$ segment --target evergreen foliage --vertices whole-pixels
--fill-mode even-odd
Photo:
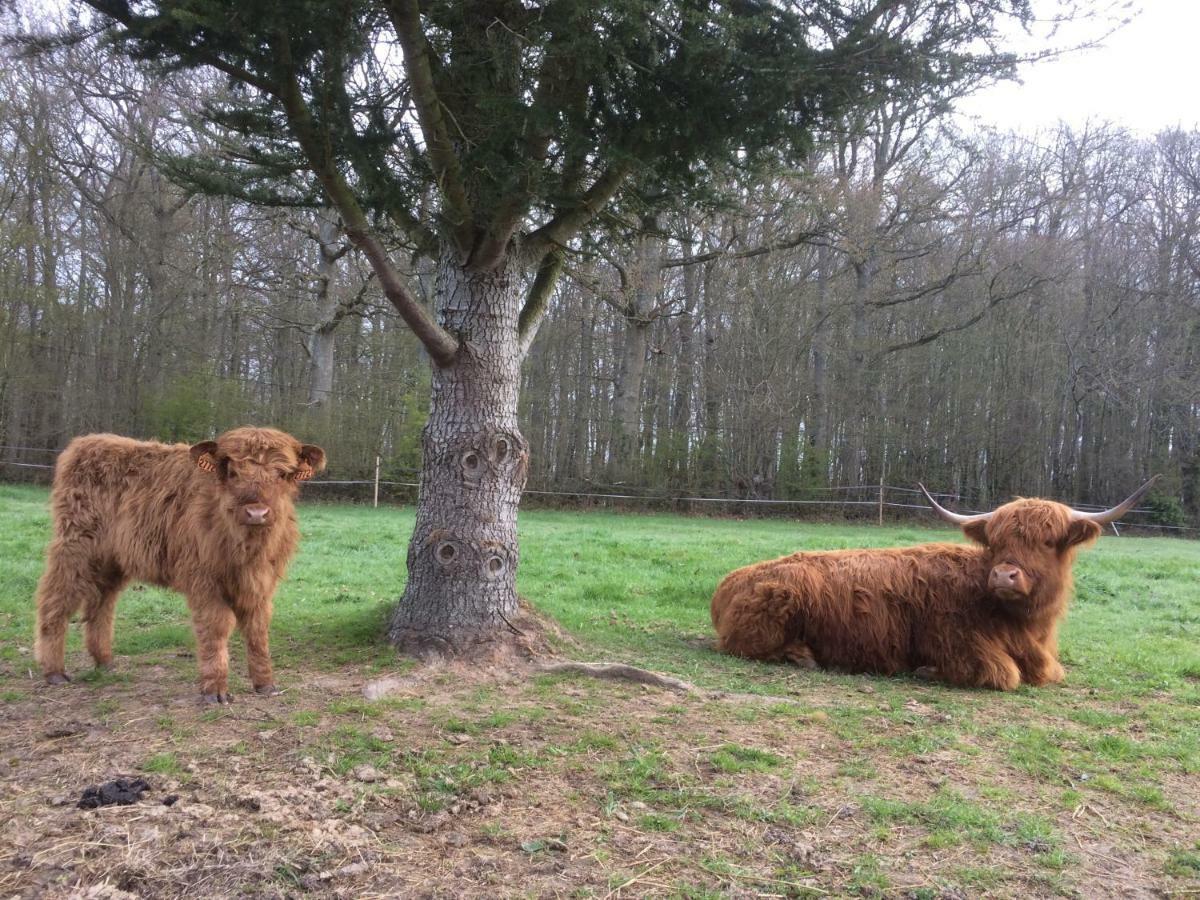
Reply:
[[[223,152],[175,160],[170,172],[193,188],[274,204],[313,205],[319,196],[309,170],[326,182],[335,169],[363,208],[428,249],[437,233],[450,238],[464,256],[493,263],[521,230],[538,243],[566,242],[629,180],[643,187],[643,202],[661,206],[689,201],[735,175],[802,160],[822,129],[882,97],[921,94],[937,98],[989,77],[1011,75],[1015,59],[985,49],[1002,18],[1028,19],[1028,0],[984,4],[942,0],[900,3],[822,0],[798,3],[614,0],[602,3],[581,0],[417,3],[394,0],[220,2],[216,0],[88,0],[106,21],[111,39],[133,58],[174,68],[213,67],[230,78],[230,90],[203,113]]]

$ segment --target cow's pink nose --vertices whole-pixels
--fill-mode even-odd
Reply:
[[[1019,580],[1021,576],[1021,570],[1015,566],[1007,565],[995,566],[991,571],[989,580],[991,588],[1015,588],[1019,587]]]
[[[259,525],[267,523],[271,511],[269,507],[264,505],[249,505],[244,507],[247,523],[253,525]]]

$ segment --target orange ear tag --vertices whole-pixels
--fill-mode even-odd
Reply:
[[[197,467],[203,471],[213,473],[216,469],[211,456],[207,454],[204,454],[197,458],[196,463]]]
[[[313,469],[307,465],[303,465],[294,474],[294,480],[299,481],[309,480],[313,475]]]

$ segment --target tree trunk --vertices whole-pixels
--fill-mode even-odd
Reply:
[[[701,382],[703,400],[702,433],[697,457],[698,487],[703,491],[715,489],[724,481],[723,472],[719,471],[720,443],[721,389],[718,383],[718,371],[717,346],[720,318],[713,283],[715,276],[714,264],[708,263],[705,267],[702,279],[702,317],[704,344],[700,357],[702,369]]]
[[[333,289],[337,251],[338,226],[331,218],[321,217],[318,226],[319,256],[317,274],[317,316],[308,346],[311,359],[309,405],[313,407],[327,406],[333,390],[335,351],[335,330],[338,324],[337,313],[338,302]]]
[[[872,290],[877,268],[877,260],[872,250],[863,261],[854,261],[855,283],[853,295],[851,345],[846,390],[848,402],[847,419],[849,439],[843,449],[843,476],[848,484],[856,485],[864,483],[867,448],[867,432],[868,419],[871,415],[870,384],[876,376],[867,370],[867,350],[868,338],[867,303]]]
[[[389,627],[389,637],[399,649],[425,657],[469,654],[497,644],[517,612],[515,577],[518,562],[517,511],[528,468],[528,448],[517,424],[520,359],[516,325],[522,296],[520,279],[509,261],[489,272],[465,271],[453,253],[444,253],[436,273],[435,300],[440,325],[462,339],[462,347],[451,365],[433,367],[430,414],[422,434],[423,459],[416,522],[408,552],[408,583]]]
[[[594,371],[593,337],[596,327],[596,312],[594,302],[580,317],[580,336],[575,388],[575,408],[570,434],[567,455],[566,482],[573,489],[590,474],[591,451],[589,437],[589,427],[594,417],[592,398]]]
[[[637,239],[629,283],[625,288],[625,302],[622,314],[625,327],[620,361],[614,391],[614,414],[610,480],[640,484],[642,480],[641,415],[641,398],[644,381],[650,328],[660,282],[663,241],[657,230],[657,222],[652,216],[643,220],[643,231]]]

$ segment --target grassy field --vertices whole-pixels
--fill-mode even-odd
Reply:
[[[246,697],[242,653],[234,650],[233,708],[206,711],[196,701],[193,642],[182,598],[151,588],[129,589],[118,608],[116,671],[57,689],[43,686],[32,673],[32,598],[48,533],[45,490],[0,485],[0,807],[0,895],[54,896],[101,885],[141,896],[672,896],[1121,897],[1200,892],[1200,544],[1169,539],[1105,537],[1076,567],[1077,597],[1061,638],[1066,685],[1003,695],[952,689],[911,680],[815,673],[730,659],[709,650],[708,600],[718,579],[732,567],[794,550],[912,543],[951,536],[935,530],[539,511],[522,514],[521,593],[573,638],[563,655],[634,663],[738,694],[721,699],[576,678],[412,667],[379,642],[388,607],[401,589],[410,510],[316,505],[302,507],[303,548],[277,598],[272,638],[282,698]],[[83,812],[72,805],[83,787],[122,774],[142,775],[155,788],[142,804]],[[382,701],[362,699],[365,682],[398,675],[396,689]],[[73,627],[67,666],[78,674],[89,664]]]

